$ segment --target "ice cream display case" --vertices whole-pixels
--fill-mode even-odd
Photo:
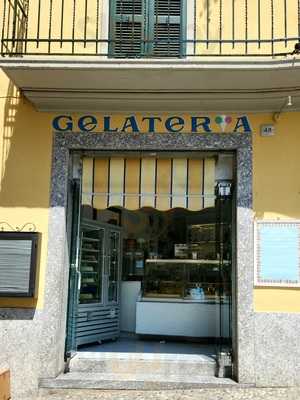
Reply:
[[[142,335],[174,336],[179,337],[204,338],[230,337],[230,293],[231,287],[230,283],[223,280],[226,276],[225,270],[222,274],[219,260],[161,259],[148,259],[145,264],[145,273],[141,295],[137,303],[136,312],[136,333]]]
[[[141,295],[137,303],[136,314],[136,333],[142,335],[152,335],[203,338],[230,337],[231,301],[231,247],[230,234],[230,225],[222,223],[216,224],[195,224],[187,226],[187,238],[186,243],[174,243],[174,258],[146,258],[145,263]]]
[[[215,301],[221,294],[223,298],[230,293],[230,282],[227,281],[226,267],[228,266],[228,261],[223,262],[222,269],[218,260],[206,260],[176,259],[171,260],[159,259],[150,259],[145,261],[145,273],[143,282],[142,293],[143,298],[184,300],[195,301]]]

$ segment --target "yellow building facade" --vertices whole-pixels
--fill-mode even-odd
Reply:
[[[39,264],[38,291],[35,299],[23,299],[1,298],[0,304],[5,307],[32,307],[43,308],[44,282],[46,270],[49,197],[52,145],[52,122],[57,113],[38,113],[13,85],[3,73],[1,83],[2,91],[2,117],[3,133],[1,146],[2,150],[2,173],[1,193],[2,220],[7,221],[13,227],[20,227],[29,222],[33,222],[42,233],[43,239]],[[253,181],[253,192],[254,200],[253,207],[255,218],[266,220],[300,220],[300,206],[298,200],[299,192],[296,179],[298,168],[298,144],[297,123],[299,116],[297,112],[283,112],[276,123],[276,136],[269,138],[260,137],[260,126],[264,124],[274,124],[273,114],[250,114],[253,131],[253,168],[254,172]],[[288,288],[254,288],[254,309],[258,312],[300,312],[300,290]],[[114,115],[113,119],[118,125],[124,116]],[[82,115],[73,113],[75,122]],[[21,171],[15,167],[21,163],[24,166]],[[37,182],[42,189],[37,192],[35,190]],[[18,204],[18,198],[22,199],[22,205]]]

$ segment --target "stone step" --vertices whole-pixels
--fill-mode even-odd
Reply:
[[[95,373],[118,374],[149,374],[153,373],[165,377],[172,375],[179,375],[185,377],[191,376],[200,378],[209,376],[214,378],[216,374],[216,362],[214,358],[206,355],[173,354],[121,353],[106,353],[85,352],[77,353],[70,361],[69,368],[70,372]]]
[[[40,380],[40,388],[47,389],[87,389],[120,390],[165,390],[202,388],[204,387],[208,388],[223,387],[227,388],[237,386],[236,382],[230,379],[204,376],[200,378],[190,374],[190,376],[170,374],[167,376],[151,373],[141,374],[143,373],[124,373],[120,374],[112,373],[69,372],[69,373],[59,375],[57,378],[49,379],[44,378]]]

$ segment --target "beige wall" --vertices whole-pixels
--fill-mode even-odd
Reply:
[[[10,225],[1,224],[5,230],[10,230],[9,225],[15,229],[29,222],[35,224],[38,232],[41,232],[41,242],[38,269],[38,287],[35,299],[10,299],[0,298],[0,306],[36,306],[40,309],[43,305],[43,295],[46,269],[49,197],[52,137],[51,122],[55,114],[36,112],[33,108],[17,91],[2,72],[0,78],[0,201],[0,221]],[[262,219],[300,219],[300,196],[299,163],[300,136],[298,131],[299,113],[283,113],[276,125],[276,136],[263,139],[259,134],[259,127],[261,123],[272,123],[271,115],[249,115],[254,132],[253,136],[254,150],[254,182],[253,187],[255,217]],[[256,288],[254,294],[256,311],[281,311],[300,312],[300,289],[272,289]],[[117,124],[121,117],[115,116],[114,120]]]

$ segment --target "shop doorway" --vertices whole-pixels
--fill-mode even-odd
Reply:
[[[67,344],[67,353],[82,351],[106,352],[119,351],[165,352],[189,354],[204,352],[216,357],[221,354],[232,355],[232,317],[234,246],[234,155],[230,153],[174,153],[161,152],[157,153],[113,153],[81,154],[79,167],[80,171],[73,183],[72,206],[73,222]]]

